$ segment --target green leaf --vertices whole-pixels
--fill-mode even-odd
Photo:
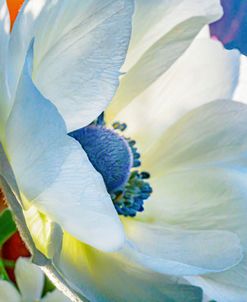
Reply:
[[[14,234],[17,230],[14,220],[13,220],[11,211],[8,209],[7,209],[1,213],[0,216],[0,247]]]
[[[9,278],[7,273],[5,269],[3,261],[0,259],[0,279],[2,280],[9,281]]]
[[[2,259],[2,261],[4,265],[5,268],[14,268],[15,266],[15,261],[11,260]]]
[[[56,288],[52,282],[51,282],[46,276],[45,281],[42,297],[43,297],[48,293],[54,291]]]

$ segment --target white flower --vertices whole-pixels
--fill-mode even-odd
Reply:
[[[7,59],[6,74],[2,72],[2,79],[7,80],[6,95],[9,91],[12,97],[1,100],[1,122],[2,144],[14,171],[22,196],[25,217],[37,248],[50,258],[63,277],[76,292],[93,302],[118,301],[168,301],[201,302],[202,294],[200,289],[188,285],[189,282],[203,286],[206,294],[212,299],[220,288],[219,302],[243,302],[247,293],[245,278],[240,278],[245,272],[243,253],[245,249],[245,170],[246,130],[245,121],[247,116],[245,105],[228,101],[209,102],[219,99],[231,99],[237,83],[239,60],[238,53],[225,51],[219,43],[200,36],[190,45],[204,25],[216,20],[221,14],[220,1],[176,0],[172,1],[160,0],[155,1],[137,0],[131,42],[119,88],[114,97],[114,101],[106,111],[108,126],[112,120],[118,119],[128,123],[128,134],[136,139],[143,156],[143,167],[152,174],[151,180],[154,191],[151,199],[147,202],[144,213],[134,218],[123,218],[120,223],[101,177],[93,168],[81,147],[65,134],[70,131],[88,125],[104,110],[115,92],[118,84],[118,71],[124,59],[130,28],[130,20],[133,8],[131,1],[92,1],[87,2],[71,1],[39,1],[29,0],[21,12],[10,35],[3,33],[0,41],[6,41],[6,52],[1,57]],[[62,243],[54,237],[51,228],[51,221],[58,223],[64,231]],[[31,48],[26,58],[26,52],[34,35],[34,57]],[[29,69],[33,60],[32,78],[38,89],[32,84]],[[61,254],[57,255],[56,245],[62,244]],[[210,289],[204,283],[209,280],[214,284]],[[56,110],[43,96],[55,104],[61,116]],[[241,293],[237,301],[233,300],[237,291]],[[13,187],[10,177],[1,171]],[[227,285],[227,296],[224,290]]]
[[[245,238],[245,173],[240,167],[244,166],[245,158],[243,154],[247,147],[245,122],[247,113],[245,105],[230,101],[238,82],[239,56],[238,51],[226,51],[219,42],[211,40],[202,33],[180,59],[171,68],[118,113],[112,114],[111,107],[105,111],[114,120],[127,121],[127,136],[136,138],[143,157],[142,163],[145,170],[151,172],[151,183],[154,191],[150,199],[146,202],[144,212],[134,218],[122,219],[130,245],[122,252],[111,254],[101,253],[80,243],[66,234],[60,265],[77,287],[86,292],[91,290],[94,294],[89,293],[90,301],[126,301],[136,301],[137,296],[141,301],[152,301],[153,297],[158,301],[201,301],[199,289],[184,287],[185,280],[202,287],[209,300],[214,299],[219,302],[244,302],[247,294],[245,275]],[[78,263],[85,263],[81,268],[77,267]]]
[[[123,229],[101,176],[93,167],[80,145],[66,134],[70,131],[82,127],[93,121],[105,108],[112,98],[118,86],[119,70],[125,58],[131,30],[131,19],[133,12],[133,0],[101,1],[97,0],[83,1],[74,0],[50,1],[32,0],[26,1],[14,24],[13,30],[9,34],[9,17],[5,0],[0,0],[0,19],[1,23],[0,38],[1,42],[0,65],[0,87],[1,91],[0,108],[0,133],[1,143],[13,169],[23,199],[34,205],[78,239],[97,248],[107,251],[117,250],[123,243],[124,239]],[[55,106],[44,97],[52,101],[57,107],[63,118],[59,115]],[[32,38],[35,42],[32,48]]]
[[[15,272],[16,279],[19,290],[19,292],[16,288],[11,282],[5,281],[0,280],[0,302],[62,302],[69,302],[70,300],[57,290],[55,290],[51,293],[46,294],[46,296],[42,298],[41,297],[44,285],[44,275],[39,267],[31,263],[29,259],[25,258],[19,258],[16,263]]]

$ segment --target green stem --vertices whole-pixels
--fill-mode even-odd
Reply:
[[[10,268],[14,268],[15,266],[15,262],[11,260],[6,260],[4,259],[2,260],[5,267]]]
[[[10,281],[10,280],[7,273],[5,269],[4,263],[2,259],[0,259],[0,279],[8,281]]]

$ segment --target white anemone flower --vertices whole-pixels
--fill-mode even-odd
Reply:
[[[2,0],[1,19],[2,29],[0,38],[5,47],[1,47],[1,83],[5,83],[1,103],[1,142],[17,181],[15,186],[12,173],[6,174],[7,163],[2,153],[1,172],[18,197],[18,185],[26,221],[37,249],[50,259],[65,287],[70,287],[75,295],[70,297],[76,301],[87,300],[94,302],[157,301],[202,302],[202,290],[187,284],[200,284],[210,300],[220,291],[220,302],[244,302],[247,292],[245,279],[241,278],[245,271],[245,168],[245,105],[216,99],[231,99],[237,83],[239,62],[238,52],[225,51],[219,43],[201,35],[194,39],[205,25],[219,18],[222,12],[219,1],[178,0],[136,1],[132,37],[119,88],[117,92],[119,72],[127,49],[133,5],[132,1],[47,1],[26,1],[16,21],[11,35],[8,31],[8,16],[5,4]],[[92,123],[106,107],[114,95],[114,101],[105,112],[108,128],[114,119],[128,123],[127,135],[136,139],[141,152],[143,169],[151,173],[150,183],[155,191],[145,205],[145,211],[134,217],[119,219],[102,178],[96,171],[80,145],[66,134]],[[20,225],[25,223],[15,207],[11,204]],[[3,181],[3,186],[10,203],[13,198]],[[213,289],[203,285],[208,280],[214,284]],[[238,300],[234,300],[235,292],[240,292]],[[34,36],[33,53],[31,42]],[[31,241],[28,233],[26,240]]]
[[[81,1],[76,0],[66,1],[40,1],[35,0],[25,1],[10,34],[9,14],[5,0],[0,0],[1,27],[0,36],[1,41],[0,70],[1,99],[0,106],[0,127],[1,143],[12,167],[23,199],[35,206],[70,233],[81,241],[106,251],[117,250],[124,242],[124,231],[101,176],[93,167],[80,145],[66,134],[70,131],[82,127],[93,121],[105,108],[114,95],[119,83],[120,68],[125,58],[131,31],[131,20],[133,12],[133,0],[101,1],[97,0]],[[44,98],[52,100],[53,104]],[[63,118],[58,113],[55,104]]]
[[[39,267],[31,263],[30,259],[24,258],[19,258],[16,263],[15,270],[16,281],[18,286],[19,291],[11,282],[5,281],[0,280],[0,302],[69,302],[70,300],[57,290],[47,294],[42,298],[41,298],[45,281],[44,274]]]
[[[242,277],[246,274],[245,215],[245,189],[239,185],[245,184],[244,156],[247,142],[245,134],[245,121],[247,117],[247,106],[230,101],[238,84],[239,64],[239,51],[226,51],[219,42],[210,39],[206,31],[198,35],[186,52],[176,61],[170,69],[121,110],[115,114],[118,100],[106,110],[107,122],[109,126],[113,120],[126,121],[128,126],[126,130],[128,136],[136,139],[141,151],[143,169],[151,173],[150,181],[154,192],[146,203],[144,212],[133,218],[122,218],[128,241],[124,249],[116,253],[103,253],[87,246],[72,238],[69,234],[65,234],[60,264],[64,274],[75,286],[76,290],[83,290],[92,301],[202,301],[199,291],[193,288],[186,287],[186,281],[203,289],[206,302],[214,299],[218,302],[244,302],[247,297],[246,279]],[[37,214],[37,223],[42,223]],[[78,263],[84,264],[78,268]]]

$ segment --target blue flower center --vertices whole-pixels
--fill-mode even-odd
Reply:
[[[70,135],[76,139],[81,145],[87,154],[89,159],[93,165],[96,170],[101,174],[104,180],[106,186],[109,193],[119,188],[124,185],[127,181],[129,177],[133,159],[132,160],[132,155],[131,150],[124,138],[118,135],[113,131],[101,126],[91,125],[71,133]]]
[[[135,169],[141,166],[140,155],[136,147],[136,142],[128,138],[124,137],[123,133],[127,127],[126,124],[121,124],[117,122],[113,124],[113,129],[106,128],[104,123],[102,115],[95,123],[70,133],[69,135],[78,141],[87,154],[90,161],[94,167],[102,176],[109,194],[110,194],[115,207],[119,215],[135,217],[138,212],[142,212],[144,209],[144,201],[149,198],[149,197],[152,192],[152,188],[146,180],[151,176],[146,172],[140,172]]]

